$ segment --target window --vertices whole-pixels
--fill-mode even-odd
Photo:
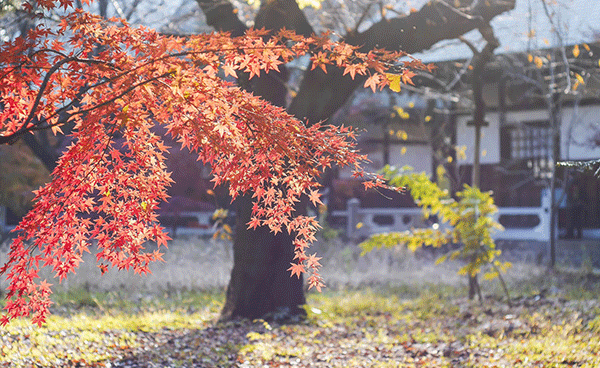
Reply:
[[[501,154],[503,159],[511,160],[532,159],[546,159],[551,157],[552,149],[552,139],[551,128],[547,121],[533,121],[514,124],[510,124],[502,128],[501,141]]]
[[[508,124],[501,128],[501,157],[503,161],[512,163],[523,168],[532,169],[535,176],[544,178],[550,173],[552,152],[552,132],[549,122],[545,121],[533,121]]]

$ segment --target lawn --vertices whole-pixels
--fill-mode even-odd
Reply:
[[[344,245],[329,245],[318,250],[324,257],[324,275],[330,286],[322,293],[308,293],[307,319],[294,324],[281,324],[259,320],[217,323],[231,260],[228,247],[218,244],[172,245],[165,264],[157,265],[152,277],[138,278],[122,273],[100,277],[91,262],[86,262],[75,277],[55,288],[53,315],[41,329],[22,319],[0,329],[0,367],[550,367],[600,367],[600,278],[583,269],[566,269],[548,274],[544,268],[525,263],[515,265],[506,276],[514,306],[507,306],[496,281],[482,283],[486,297],[483,303],[466,300],[466,280],[456,276],[457,265],[447,264],[435,266],[432,257],[399,251],[380,251],[358,258],[358,249]]]
[[[260,320],[216,323],[223,300],[222,292],[186,292],[130,298],[117,292],[92,293],[82,289],[57,295],[54,313],[45,327],[38,328],[25,321],[17,321],[0,331],[0,365],[9,367],[356,367],[598,367],[600,363],[600,303],[587,292],[577,293],[584,298],[575,298],[573,293],[533,293],[516,297],[512,309],[492,296],[481,304],[459,297],[465,290],[429,285],[420,289],[398,288],[328,291],[321,294],[309,294],[308,319],[299,323],[281,325]]]

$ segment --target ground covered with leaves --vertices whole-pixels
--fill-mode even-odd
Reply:
[[[0,366],[9,367],[373,367],[600,367],[600,308],[595,279],[572,285],[563,290],[526,288],[513,297],[513,307],[494,297],[489,297],[482,304],[459,297],[464,290],[442,286],[429,285],[420,289],[395,287],[325,292],[321,294],[310,294],[306,320],[291,325],[259,320],[216,323],[223,300],[222,293],[174,292],[161,295],[134,295],[116,292],[94,293],[81,289],[57,295],[53,315],[45,326],[38,328],[25,321],[15,321],[0,331]]]

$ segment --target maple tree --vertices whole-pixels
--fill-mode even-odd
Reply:
[[[324,285],[318,272],[319,258],[305,253],[319,225],[314,218],[294,213],[294,208],[303,194],[318,203],[318,179],[323,170],[333,165],[351,165],[358,176],[364,176],[360,165],[366,158],[354,149],[354,132],[348,128],[315,124],[308,126],[277,107],[238,87],[226,78],[236,78],[238,72],[248,73],[249,78],[268,72],[297,57],[310,53],[314,68],[330,65],[367,77],[366,87],[382,88],[390,83],[386,75],[397,74],[409,78],[409,68],[424,66],[414,60],[396,63],[404,53],[379,50],[360,52],[354,47],[323,36],[304,37],[284,29],[270,35],[265,30],[250,30],[238,38],[224,33],[183,37],[162,36],[152,29],[131,27],[123,20],[102,18],[72,7],[71,0],[42,0],[22,5],[34,17],[37,12],[61,7],[67,11],[56,28],[39,24],[26,35],[0,45],[0,143],[11,143],[39,129],[61,134],[61,114],[66,113],[74,126],[72,143],[58,161],[50,182],[35,192],[35,205],[16,228],[17,236],[11,244],[8,259],[0,270],[9,280],[6,308],[0,322],[5,325],[13,318],[32,315],[32,323],[43,324],[50,305],[51,284],[38,276],[41,267],[50,267],[60,282],[75,271],[94,241],[100,269],[104,272],[110,267],[147,274],[150,262],[162,260],[161,247],[166,247],[169,237],[158,223],[156,211],[160,202],[168,200],[167,189],[171,182],[164,160],[168,148],[151,128],[162,124],[181,146],[195,152],[203,163],[210,165],[215,186],[227,182],[232,199],[251,192],[254,203],[249,227],[266,226],[274,233],[286,231],[294,235],[295,261],[289,269],[296,276],[309,271],[308,285],[320,290]],[[159,244],[158,250],[148,251],[144,245],[149,241]],[[381,178],[373,177],[373,185],[383,185]]]

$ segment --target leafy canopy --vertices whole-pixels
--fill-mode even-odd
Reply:
[[[145,275],[151,262],[161,260],[160,246],[166,246],[169,238],[156,219],[158,204],[168,199],[167,190],[171,180],[163,161],[168,149],[153,128],[160,124],[184,147],[196,153],[201,161],[211,167],[215,185],[227,182],[232,199],[251,191],[255,200],[248,228],[267,225],[272,232],[286,231],[295,234],[295,263],[289,270],[297,276],[310,269],[309,286],[320,290],[324,286],[318,271],[318,257],[305,253],[319,225],[314,218],[294,215],[294,206],[302,195],[308,195],[312,203],[319,203],[318,178],[323,170],[333,165],[351,165],[359,177],[365,177],[360,165],[366,158],[356,152],[352,129],[318,124],[307,126],[284,111],[239,88],[232,81],[240,73],[247,73],[251,78],[270,71],[299,56],[310,54],[313,68],[327,69],[329,65],[341,68],[353,78],[358,75],[366,80],[365,85],[374,89],[389,85],[389,73],[402,75],[410,82],[410,68],[422,66],[414,59],[399,65],[396,61],[405,54],[374,50],[364,54],[353,46],[331,40],[327,36],[304,38],[284,29],[270,36],[263,30],[252,30],[242,37],[234,38],[227,34],[198,35],[187,37],[166,37],[149,28],[134,28],[121,19],[104,19],[73,7],[72,0],[33,0],[22,5],[31,14],[60,7],[67,12],[57,26],[39,24],[25,36],[3,43],[0,47],[0,143],[10,143],[37,130],[48,129],[59,135],[64,123],[73,124],[72,143],[59,160],[50,182],[35,192],[34,207],[16,228],[17,236],[11,245],[8,260],[0,270],[9,281],[5,314],[0,321],[4,326],[13,318],[32,315],[33,323],[43,324],[50,305],[51,284],[39,277],[40,267],[50,267],[60,281],[75,271],[94,240],[99,268],[133,269],[137,273]],[[158,250],[148,251],[144,246],[147,241],[158,243]],[[382,185],[382,179],[375,177],[371,186]]]

